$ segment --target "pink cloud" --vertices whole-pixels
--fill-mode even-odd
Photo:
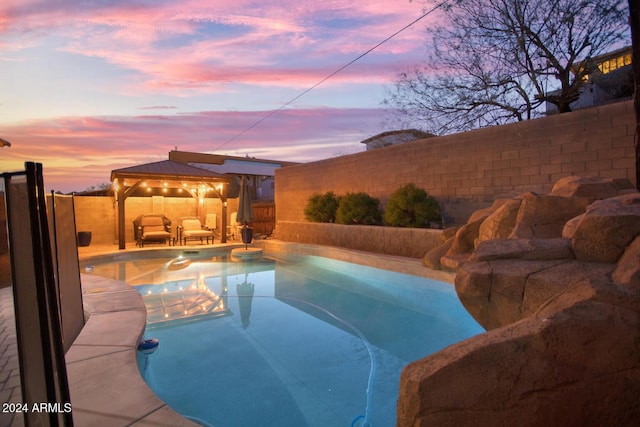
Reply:
[[[42,162],[45,173],[45,183],[48,188],[65,192],[83,190],[89,186],[108,181],[112,169],[166,159],[168,152],[176,147],[183,151],[206,152],[304,162],[363,150],[361,140],[380,132],[383,111],[375,109],[326,109],[283,110],[239,137],[241,132],[265,116],[266,112],[208,112],[174,115],[145,115],[134,117],[83,117],[33,121],[19,125],[0,127],[0,134],[12,143],[11,148],[2,148],[0,152],[0,173],[23,169],[25,161]]]
[[[310,2],[300,1],[256,3],[252,1],[218,2],[213,5],[200,1],[160,2],[150,7],[124,1],[91,6],[81,2],[68,2],[41,7],[41,2],[27,0],[19,7],[0,6],[0,16],[6,16],[4,27],[10,31],[29,32],[46,35],[50,33],[61,35],[64,44],[61,48],[70,53],[103,59],[119,67],[140,73],[143,91],[158,91],[201,87],[209,90],[230,82],[267,85],[291,84],[307,86],[326,76],[329,68],[332,72],[409,22],[421,13],[420,6],[414,3],[399,4],[397,0],[381,0],[355,3],[348,1]],[[378,55],[406,55],[415,50],[422,37],[422,32],[412,29],[377,50]],[[202,24],[217,24],[236,29],[228,34],[222,30],[218,33],[200,34]],[[376,82],[388,81],[391,76],[369,70],[364,75]],[[181,44],[167,48],[162,45],[175,37],[185,37]],[[332,28],[326,23],[338,19],[347,22],[344,26]],[[342,75],[343,81],[361,81],[362,75],[355,76]]]
[[[7,112],[9,104],[20,106],[17,122],[7,123],[0,116],[0,136],[13,142],[13,147],[0,149],[0,172],[21,169],[25,161],[43,162],[47,186],[60,191],[80,190],[108,180],[111,169],[165,159],[168,151],[177,146],[180,150],[224,153],[296,161],[306,161],[362,150],[359,141],[382,131],[383,111],[376,108],[288,108],[280,111],[251,131],[238,135],[264,117],[269,111],[252,111],[288,102],[290,93],[298,93],[314,85],[421,14],[422,4],[401,0],[372,0],[360,3],[349,0],[305,0],[210,2],[199,0],[160,0],[149,2],[134,0],[111,0],[107,2],[22,0],[0,2],[0,61],[11,61],[15,75],[33,75],[38,81],[20,81],[22,91],[36,87],[29,100],[17,90],[0,104]],[[362,88],[388,83],[409,63],[422,60],[416,49],[422,45],[422,26],[414,27],[325,82],[320,89],[329,88],[340,93],[340,99],[324,94],[318,98],[329,105],[348,99],[345,105],[369,105],[373,102],[350,101],[363,92]],[[248,112],[223,111],[177,114],[182,111],[198,111],[208,101]],[[45,116],[47,111],[55,111],[60,106],[70,117]],[[159,113],[129,117],[120,108],[133,113]],[[79,79],[66,85],[55,85],[66,78]],[[117,110],[114,116],[89,116]],[[32,72],[51,68],[52,74]],[[64,61],[65,67],[54,67],[56,61]]]

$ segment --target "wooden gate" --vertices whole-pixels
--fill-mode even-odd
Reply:
[[[252,205],[254,217],[252,224],[254,236],[262,234],[271,235],[275,227],[275,204],[272,202],[254,202]]]

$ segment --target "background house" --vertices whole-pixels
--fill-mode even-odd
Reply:
[[[622,100],[631,99],[634,92],[633,71],[631,66],[632,62],[632,47],[629,46],[589,59],[589,64],[595,64],[594,71],[587,76],[586,84],[582,89],[579,98],[574,102],[570,104],[572,110],[576,110],[605,104]],[[546,102],[546,114],[557,114],[557,105]],[[575,68],[579,69],[587,65],[587,60],[576,64]],[[550,94],[556,93],[560,91],[555,91]]]
[[[186,164],[226,176],[230,181],[228,197],[237,197],[239,189],[239,177],[244,176],[249,178],[251,192],[253,201],[274,201],[274,184],[275,170],[286,166],[293,165],[298,163],[253,158],[189,152],[174,150],[169,153],[169,160]]]
[[[415,129],[409,129],[407,130],[397,130],[384,132],[361,141],[361,143],[365,144],[367,151],[379,148],[381,148],[397,144],[433,137],[435,135]]]

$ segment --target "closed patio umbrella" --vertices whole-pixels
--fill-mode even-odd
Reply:
[[[248,273],[245,273],[245,281],[241,284],[237,284],[236,287],[238,298],[239,296],[238,302],[240,310],[241,321],[243,329],[247,329],[250,323],[250,317],[252,305],[252,300],[254,295],[255,285],[248,281]]]
[[[242,175],[241,180],[241,186],[239,196],[237,216],[237,221],[241,223],[243,226],[241,231],[243,243],[245,243],[245,249],[247,248],[247,244],[251,242],[252,236],[252,229],[247,227],[247,224],[253,222],[253,212],[252,208],[248,182],[246,178]]]

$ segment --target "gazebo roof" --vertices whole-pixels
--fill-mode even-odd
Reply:
[[[169,160],[164,160],[130,167],[112,170],[111,175],[111,181],[118,179],[135,181],[146,180],[170,182],[204,182],[211,183],[215,182],[220,183],[230,181],[226,177],[220,174],[200,168]]]

